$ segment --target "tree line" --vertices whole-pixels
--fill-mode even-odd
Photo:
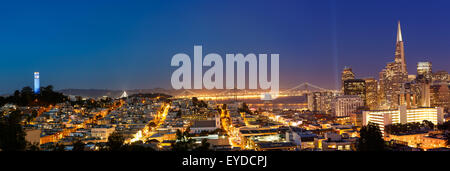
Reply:
[[[28,86],[23,88],[19,91],[20,90],[16,90],[13,95],[6,97],[0,97],[0,105],[2,106],[9,103],[14,104],[20,106],[43,106],[54,105],[54,104],[63,102],[67,100],[67,96],[66,96],[61,93],[53,91],[53,87],[54,86],[50,85],[45,87],[41,87],[39,93],[34,93],[32,88]]]
[[[424,131],[432,130],[436,127],[435,126],[431,121],[425,120],[421,122],[423,123],[417,122],[413,122],[407,123],[401,124],[403,123],[397,123],[389,125],[386,125],[385,129],[386,133],[395,135],[404,134],[415,132],[423,130]]]

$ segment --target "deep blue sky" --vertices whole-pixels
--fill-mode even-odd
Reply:
[[[181,52],[187,53],[192,57],[193,45],[203,45],[204,54],[213,52],[218,53],[224,57],[226,53],[280,53],[280,73],[281,87],[291,87],[306,81],[327,88],[337,88],[341,69],[345,66],[351,66],[358,77],[372,76],[376,77],[385,64],[393,60],[397,20],[401,20],[406,49],[406,60],[409,72],[415,74],[415,66],[417,62],[427,60],[433,61],[433,70],[450,70],[450,64],[450,1],[429,0],[425,1],[399,0],[359,0],[259,1],[206,1],[167,0],[155,1],[79,1],[43,1],[17,1],[3,2],[0,6],[0,84],[0,94],[8,93],[25,86],[32,86],[33,72],[38,70],[41,74],[41,85],[53,84],[57,89],[70,88],[96,88],[119,89],[150,88],[160,87],[169,88],[171,74],[176,68],[170,67],[170,62],[173,55]]]

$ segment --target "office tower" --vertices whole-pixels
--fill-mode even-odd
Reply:
[[[422,82],[428,81],[429,82],[433,81],[432,80],[433,75],[432,72],[432,66],[431,62],[418,62],[417,67],[417,76],[416,78]]]
[[[420,92],[420,85],[413,82],[408,82],[404,84],[403,84],[401,88],[400,92],[398,95],[398,104],[400,105],[404,105],[408,108],[414,108],[420,106],[419,104]]]
[[[38,94],[40,90],[40,83],[39,76],[39,72],[34,72],[34,93]]]
[[[350,114],[355,113],[359,107],[365,106],[364,105],[363,99],[356,95],[344,95],[342,96],[336,97],[332,102],[332,110],[335,117],[343,117],[350,116]]]
[[[344,86],[344,81],[347,80],[351,79],[355,79],[355,74],[353,73],[351,68],[347,67],[345,67],[342,72],[341,75],[341,88],[343,92]]]
[[[365,99],[367,107],[368,107],[372,110],[374,110],[378,105],[377,93],[378,83],[374,78],[364,78],[366,90],[366,96],[365,94],[366,99]]]
[[[432,66],[431,62],[418,62],[417,67],[417,73],[418,75],[422,75],[431,74],[432,72]]]
[[[401,101],[400,94],[405,83],[408,82],[408,74],[406,70],[406,65],[404,51],[403,40],[400,27],[400,22],[398,27],[396,47],[395,56],[395,61],[388,63],[384,69],[380,73],[380,87],[379,91],[381,96],[379,100],[380,104],[384,108],[391,109],[395,109],[399,106]]]
[[[433,73],[433,81],[444,82],[445,82],[449,81],[449,77],[448,74],[449,76],[448,72],[444,71],[439,71],[435,73]]]
[[[448,110],[450,106],[450,94],[449,87],[446,83],[442,82],[437,82],[437,83],[430,86],[430,106],[433,107],[440,107],[444,108],[445,111],[449,111]]]
[[[395,57],[395,62],[400,63],[401,68],[400,66],[402,72],[407,73],[406,63],[405,58],[404,49],[404,45],[401,31],[400,20],[398,23],[397,38],[396,42]]]
[[[307,95],[308,107],[309,110],[315,112],[320,112],[324,113],[329,114],[332,112],[331,107],[331,103],[332,101],[338,94],[331,92],[312,92]]]
[[[412,82],[412,81],[416,80],[417,76],[415,75],[410,75],[412,74],[408,75],[408,82]]]
[[[378,108],[387,108],[386,95],[385,86],[386,84],[384,78],[385,80],[386,71],[384,68],[379,74],[379,80],[377,90],[377,98]]]
[[[345,81],[344,82],[344,95],[356,95],[363,99],[365,106],[366,104],[366,100],[365,102],[366,96],[366,87],[365,80],[361,79],[350,79]]]

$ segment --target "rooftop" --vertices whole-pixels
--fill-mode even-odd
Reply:
[[[214,120],[199,120],[195,121],[192,127],[196,128],[211,127],[216,127],[216,121]]]

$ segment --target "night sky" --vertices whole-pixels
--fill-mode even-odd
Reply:
[[[226,53],[280,53],[280,87],[286,88],[307,82],[327,88],[338,88],[341,69],[345,66],[350,66],[358,77],[376,77],[385,64],[394,60],[394,52],[397,21],[401,21],[405,44],[406,62],[410,74],[416,74],[415,67],[418,61],[432,61],[434,71],[443,70],[450,71],[450,1],[374,0],[362,0],[260,1],[225,1],[211,0],[200,1],[172,0],[150,1],[80,1],[22,1],[3,2],[0,6],[0,84],[0,94],[10,93],[25,86],[33,86],[33,71],[39,71],[41,76],[41,85],[53,84],[56,89],[73,88],[124,89],[170,87],[170,76],[176,68],[170,66],[171,57],[177,53],[188,53],[193,59],[193,45],[203,45],[203,54],[218,53],[224,58]]]

